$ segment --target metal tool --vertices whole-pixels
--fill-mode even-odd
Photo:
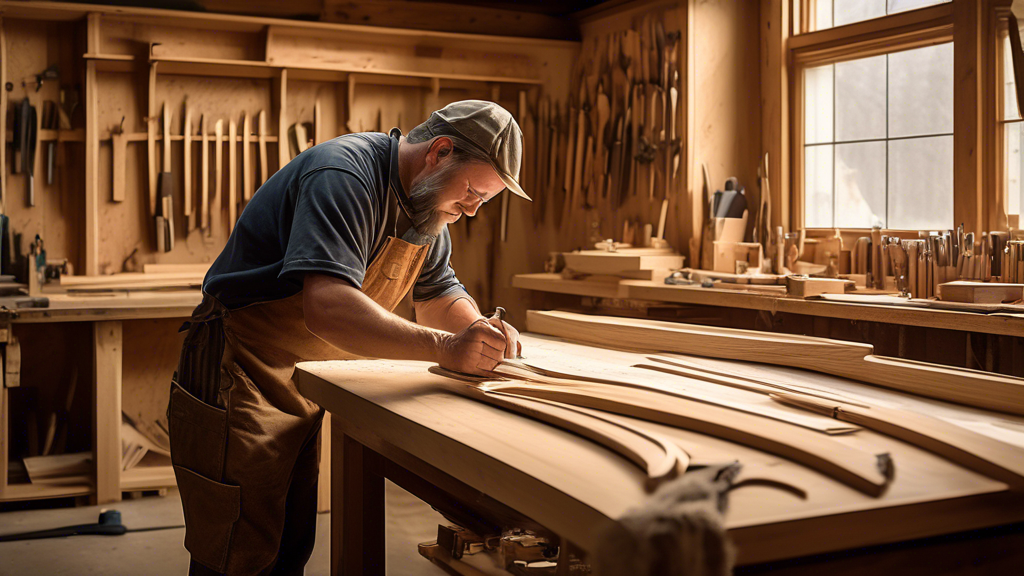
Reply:
[[[58,126],[57,108],[56,103],[50,100],[45,100],[43,107],[43,116],[41,122],[43,129],[52,130],[56,130]],[[53,139],[48,141],[46,147],[46,181],[47,185],[52,185],[54,180],[54,174],[56,159],[57,136]]]
[[[37,139],[37,117],[35,108],[26,96],[22,101],[18,110],[16,125],[19,129],[18,136],[19,148],[21,152],[21,164],[20,171],[25,174],[26,192],[26,201],[28,206],[35,206],[34,189],[34,166],[35,150]]]

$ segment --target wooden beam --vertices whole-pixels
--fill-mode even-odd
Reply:
[[[805,369],[844,377],[900,391],[995,411],[1024,415],[1024,379],[971,370],[876,356],[871,345],[802,336],[690,325],[678,323],[587,315],[554,311],[544,312],[530,310],[527,319],[529,331],[620,349],[627,348],[701,355],[707,357],[750,361]]]
[[[760,12],[761,26],[761,93],[762,97],[761,126],[762,151],[768,154],[768,171],[772,178],[771,187],[772,216],[769,229],[773,232],[778,225],[788,231],[790,224],[790,178],[799,179],[799,173],[791,172],[790,157],[790,69],[788,59],[790,4],[789,0],[761,0]]]
[[[278,76],[274,79],[274,85],[276,97],[276,104],[278,120],[278,155],[279,161],[278,170],[284,168],[290,160],[288,141],[287,91],[287,69],[281,69]]]
[[[954,26],[954,120],[954,188],[954,221],[951,225],[956,226],[962,223],[966,232],[982,233],[982,170],[983,166],[982,101],[982,90],[980,74],[985,67],[980,48],[985,41],[983,21],[982,2],[972,1],[955,1],[952,6]]]
[[[6,137],[0,139],[0,206],[5,215],[7,212],[6,192],[7,168],[7,144]],[[7,46],[5,24],[2,17],[0,17],[0,85],[5,85],[7,80]],[[0,91],[0,135],[6,135],[7,129],[8,91],[5,89]],[[0,481],[0,491],[6,480],[6,475]]]
[[[93,453],[96,464],[96,504],[120,501],[121,497],[121,436],[122,344],[122,323],[118,321],[102,321],[93,323],[94,373]]]
[[[98,105],[99,99],[95,61],[86,61],[85,97],[85,166],[85,212],[84,273],[90,275],[99,274],[99,236],[100,214],[99,176]]]
[[[376,0],[372,2],[355,3],[343,0],[324,0],[322,21],[420,30],[502,35],[513,34],[526,37],[560,39],[578,39],[580,34],[578,27],[566,19],[544,14],[495,7],[471,6],[455,3],[413,1],[405,0]]]

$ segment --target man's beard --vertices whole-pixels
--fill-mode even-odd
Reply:
[[[440,167],[433,173],[426,176],[412,186],[408,195],[409,201],[408,212],[414,228],[420,235],[432,237],[438,236],[446,225],[443,221],[443,217],[449,214],[439,209],[440,194],[449,182],[457,166],[454,162],[446,162],[444,166]]]

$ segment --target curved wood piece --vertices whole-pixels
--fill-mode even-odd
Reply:
[[[871,345],[810,337],[639,319],[592,316],[567,312],[530,310],[527,319],[529,331],[620,349],[672,352],[793,367],[844,377],[904,392],[995,411],[1024,415],[1024,379],[974,370],[875,356]]]
[[[852,422],[904,441],[937,454],[970,469],[1005,483],[1016,489],[1024,489],[1024,449],[1000,441],[938,419],[914,412],[876,407],[871,408],[828,401],[803,395],[781,392],[770,395],[772,399],[784,404],[831,416],[840,420]]]
[[[624,389],[578,382],[565,381],[556,386],[523,382],[497,381],[480,384],[480,388],[493,392],[503,392],[543,399],[619,414],[711,435],[781,456],[814,469],[871,496],[878,496],[883,493],[892,477],[892,462],[888,454],[871,454],[802,428],[764,418],[710,405],[638,389]]]
[[[608,415],[549,400],[502,392],[489,392],[472,379],[468,381],[460,374],[435,366],[430,368],[430,372],[462,382],[448,386],[450,390],[466,397],[524,415],[579,435],[607,448],[629,460],[645,471],[648,478],[647,489],[652,490],[660,481],[673,478],[684,472],[688,466],[689,458],[675,443],[655,433],[647,431]]]
[[[827,420],[819,418],[805,418],[802,414],[767,409],[762,405],[733,402],[694,390],[677,389],[643,381],[639,379],[627,380],[620,376],[615,379],[564,373],[532,365],[526,361],[506,360],[495,369],[494,373],[514,379],[530,381],[557,386],[563,382],[575,382],[592,383],[609,386],[635,388],[659,393],[671,396],[765,417],[831,435],[854,433],[861,428],[856,426],[834,426]]]

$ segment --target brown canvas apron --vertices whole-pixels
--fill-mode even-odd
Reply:
[[[192,556],[192,573],[258,574],[271,572],[300,574],[312,549],[315,525],[320,432],[323,410],[297,392],[294,365],[300,361],[349,359],[355,357],[317,337],[305,327],[302,292],[285,299],[257,304],[230,311],[209,295],[194,313],[172,389],[168,411],[172,458],[186,522],[185,546]],[[362,291],[382,307],[392,312],[413,286],[426,259],[427,249],[390,236],[365,273]]]

